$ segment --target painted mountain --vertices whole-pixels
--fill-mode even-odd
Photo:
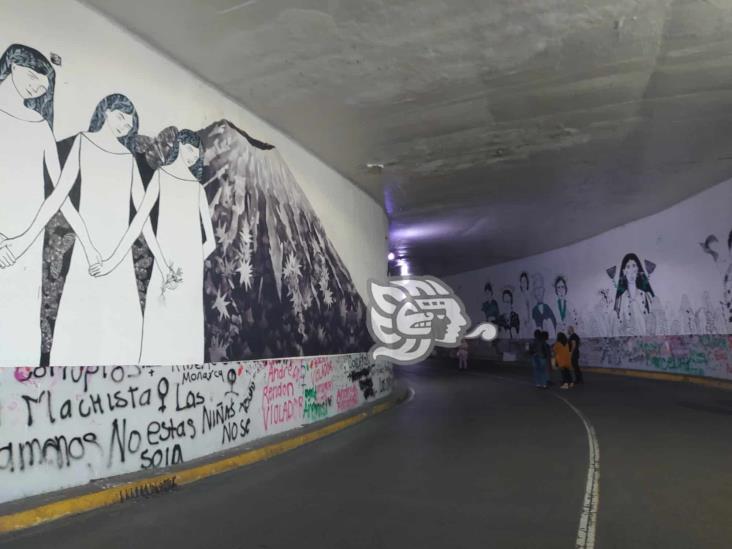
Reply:
[[[366,327],[366,309],[347,271],[300,187],[276,148],[256,140],[227,121],[220,121],[199,132],[204,148],[204,184],[208,198],[218,247],[207,262],[204,283],[208,360],[213,361],[355,352],[368,350],[372,341]]]
[[[276,148],[253,138],[227,121],[220,121],[199,132],[204,150],[203,184],[208,197],[217,247],[206,263],[204,277],[206,360],[210,362],[367,351],[372,342],[366,327],[366,311],[349,275],[310,204]],[[44,248],[44,270],[41,326],[43,335],[42,364],[47,365],[53,338],[54,325],[75,239],[63,215],[58,212],[46,226]],[[147,184],[172,145],[177,130],[170,126],[155,137],[138,136],[136,158],[143,182]],[[144,240],[140,237],[132,248],[141,308],[145,310],[145,297],[154,261]],[[61,162],[67,158],[73,138],[58,143]],[[78,208],[79,182],[69,195]],[[157,223],[157,205],[150,216],[154,228]],[[47,195],[53,189],[47,180]]]

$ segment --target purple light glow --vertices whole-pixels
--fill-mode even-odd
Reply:
[[[394,228],[390,233],[390,239],[393,241],[399,241],[408,240],[415,241],[443,237],[452,234],[461,227],[461,223],[435,222],[430,223],[425,223],[415,224]]]

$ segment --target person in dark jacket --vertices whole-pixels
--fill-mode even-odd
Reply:
[[[543,350],[545,361],[546,371],[547,385],[554,385],[552,378],[552,367],[551,362],[552,352],[551,347],[549,343],[549,331],[542,331],[541,334],[543,342]]]
[[[532,361],[534,381],[537,388],[547,388],[547,373],[546,356],[545,343],[541,330],[535,330],[534,334],[534,338],[530,345],[529,349]]]
[[[574,326],[569,326],[568,330],[569,336],[569,342],[571,357],[571,362],[574,375],[574,383],[579,384],[583,383],[583,376],[579,366],[580,346],[581,341],[574,328]]]

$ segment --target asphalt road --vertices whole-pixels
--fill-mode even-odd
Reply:
[[[162,495],[121,504],[0,538],[2,549],[31,548],[289,548],[574,548],[585,494],[588,465],[588,435],[580,417],[552,392],[563,396],[587,418],[597,433],[600,451],[600,491],[595,548],[732,548],[732,392],[681,384],[602,375],[587,375],[587,385],[568,391],[542,391],[531,386],[527,368],[491,367],[459,373],[452,364],[432,362],[399,369],[400,378],[415,390],[412,400],[355,426],[265,462],[213,477]]]

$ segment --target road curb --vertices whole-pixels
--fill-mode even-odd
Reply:
[[[87,494],[71,497],[25,510],[0,516],[0,534],[14,532],[67,517],[123,502],[138,497],[144,497],[165,492],[219,474],[274,457],[359,423],[370,417],[388,410],[406,400],[410,392],[406,389],[402,395],[384,402],[377,403],[361,412],[326,425],[320,428],[218,460],[185,469],[149,477],[98,490]]]
[[[685,382],[710,387],[728,390],[732,390],[732,382],[727,381],[680,374],[653,372],[639,370],[616,368],[594,367],[587,367],[583,366],[581,371],[585,372],[643,378],[657,380],[677,382]]]

